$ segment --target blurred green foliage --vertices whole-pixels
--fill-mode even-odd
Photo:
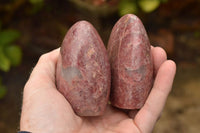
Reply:
[[[0,71],[3,72],[8,72],[12,66],[17,66],[21,63],[22,57],[22,52],[21,48],[17,45],[14,44],[20,36],[20,32],[18,30],[10,29],[2,29],[2,22],[7,22],[6,19],[12,16],[19,8],[28,3],[31,4],[31,8],[28,10],[26,11],[30,14],[28,15],[34,14],[41,10],[42,9],[44,4],[44,0],[10,0],[5,2],[1,6],[1,1],[0,4],[1,10],[11,16],[7,16],[1,21],[0,22]],[[7,91],[6,86],[4,86],[2,82],[2,78],[0,75],[0,99],[1,99],[5,96]]]
[[[119,4],[119,14],[122,16],[129,13],[137,13],[138,9],[138,7],[135,2],[134,0],[133,1],[129,0],[121,0]]]
[[[21,62],[22,56],[22,52],[20,47],[16,45],[12,44],[20,37],[20,35],[19,31],[11,29],[2,30],[1,27],[1,22],[0,25],[0,70],[6,72],[8,72],[9,71],[11,66],[16,66],[20,64]],[[6,93],[6,87],[2,85],[1,76],[0,78],[0,100]]]
[[[22,55],[21,48],[20,50],[19,46],[11,44],[15,41],[15,40],[19,38],[20,34],[18,31],[14,30],[2,30],[4,31],[0,31],[0,63],[1,61],[0,66],[0,70],[5,71],[5,72],[9,71],[10,67],[12,66],[16,66],[20,64]]]
[[[33,7],[32,8],[30,11],[31,14],[35,14],[36,13],[42,9],[44,5],[44,0],[29,0],[29,3],[31,3]]]
[[[120,0],[119,7],[119,14],[122,16],[129,13],[132,13],[136,14],[140,11],[147,13],[149,13],[157,9],[161,3],[166,2],[168,1],[166,0]]]

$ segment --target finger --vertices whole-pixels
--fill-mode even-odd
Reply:
[[[154,68],[153,72],[154,70],[154,74],[155,76],[159,68],[164,61],[166,61],[167,57],[166,53],[163,48],[159,47],[155,47],[151,46],[151,51],[153,59],[153,64]],[[128,112],[129,117],[134,119],[135,116],[139,110],[131,110],[130,112],[129,110],[129,114]]]
[[[168,95],[172,87],[174,76],[175,76],[176,66],[174,62],[170,60],[167,60],[161,65],[159,69],[155,80],[154,85],[146,102],[139,112],[137,114],[135,117],[134,121],[138,126],[139,129],[143,132],[151,132],[154,126],[162,111],[166,101]]]
[[[154,77],[156,75],[159,68],[163,62],[167,60],[167,55],[163,48],[159,47],[151,47],[152,56],[153,56],[154,71]]]
[[[42,76],[46,76],[47,80],[48,78],[48,77],[53,80],[54,78],[55,80],[55,70],[59,54],[59,50],[61,49],[57,48],[59,49],[56,49],[48,53],[44,54],[40,57],[38,62],[32,72],[30,76],[30,78],[36,78]],[[44,79],[45,81],[45,78],[41,78]]]
[[[29,79],[26,84],[24,88],[24,97],[26,100],[26,96],[27,98],[39,89],[51,88],[55,88],[55,73],[56,65],[59,54],[59,48],[57,49],[52,51],[41,56],[38,62],[34,68],[31,74]]]
[[[20,129],[23,130],[29,130],[35,132],[40,132],[34,130],[38,130],[43,129],[43,130],[50,125],[55,125],[55,127],[63,127],[66,125],[74,124],[74,120],[78,118],[73,111],[73,110],[70,105],[62,94],[56,89],[55,82],[55,71],[58,58],[59,54],[59,49],[57,49],[50,52],[41,56],[38,62],[34,68],[31,74],[29,79],[26,84],[24,88],[23,99],[22,110],[20,122]]]

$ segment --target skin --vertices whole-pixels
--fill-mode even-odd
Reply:
[[[94,117],[80,117],[75,114],[68,102],[61,93],[59,93],[56,87],[55,82],[55,75],[56,65],[59,54],[59,49],[52,51],[41,56],[37,64],[33,70],[24,88],[23,97],[22,114],[21,112],[20,129],[22,131],[30,131],[36,133],[42,132],[55,133],[95,133],[148,133],[152,131],[156,123],[160,116],[165,104],[167,98],[171,90],[176,70],[176,66],[174,62],[170,60],[168,60],[165,52],[162,48],[158,47],[151,47],[152,54],[154,62],[154,71],[155,79],[153,87],[147,100],[143,107],[139,111],[135,110],[127,112],[115,108],[108,104],[106,110],[102,116]]]

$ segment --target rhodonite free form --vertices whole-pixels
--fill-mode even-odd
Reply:
[[[144,27],[142,23],[138,17],[132,14],[128,14],[119,19],[113,28],[110,37],[108,45],[108,53],[110,61],[111,67],[111,104],[119,108],[128,109],[139,109],[142,107],[146,100],[153,83],[153,65],[152,60],[149,40],[146,32]]]
[[[110,67],[106,49],[100,37],[97,32],[91,24],[85,21],[81,21],[74,24],[69,30],[65,37],[61,47],[60,54],[57,64],[56,79],[57,87],[60,92],[64,95],[67,100],[71,105],[74,111],[80,116],[97,116],[103,114],[107,104],[110,92]]]

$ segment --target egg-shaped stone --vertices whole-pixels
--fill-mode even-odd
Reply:
[[[108,55],[110,60],[111,70],[111,104],[119,108],[128,109],[140,109],[144,104],[152,87],[153,81],[153,64],[151,55],[151,51],[150,44],[147,34],[143,25],[140,19],[136,16],[132,14],[127,14],[118,20],[118,21],[114,26],[111,33],[108,44]]]
[[[110,84],[111,80],[110,73],[110,66],[108,57],[106,49],[100,37],[95,29],[89,22],[85,21],[79,21],[72,26],[67,33],[65,37],[61,46],[59,59],[57,63],[56,78],[56,82],[58,90],[64,95],[67,100],[71,105],[76,114],[80,116],[95,116],[102,115],[105,109],[108,102],[110,91]]]

